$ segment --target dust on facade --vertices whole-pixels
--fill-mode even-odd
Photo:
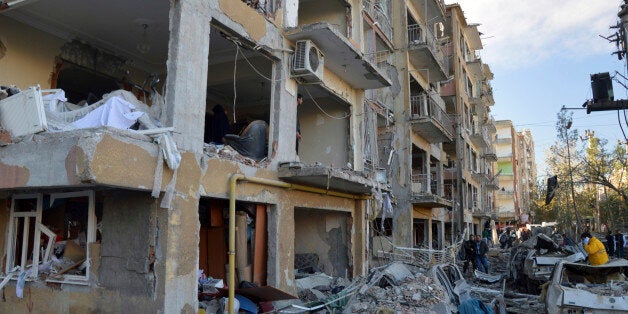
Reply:
[[[77,0],[49,1],[0,1],[0,105],[0,250],[5,301],[0,303],[0,312],[196,312],[214,297],[226,296],[229,308],[255,303],[264,308],[308,308],[309,301],[341,295],[364,295],[355,280],[376,273],[394,283],[412,268],[388,262],[402,256],[422,259],[429,265],[450,262],[463,234],[475,234],[528,220],[527,187],[535,178],[503,188],[499,181],[516,175],[517,156],[496,149],[504,140],[489,110],[495,103],[490,82],[494,75],[480,57],[482,42],[478,24],[468,23],[460,6],[436,0],[317,0],[252,1],[214,0],[85,2]],[[440,292],[419,292],[407,296],[428,308],[448,307]],[[331,288],[324,295],[311,294],[318,281]],[[438,270],[420,280],[423,285],[441,276]]]

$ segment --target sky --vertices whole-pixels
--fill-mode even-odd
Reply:
[[[491,108],[491,114],[498,120],[511,120],[518,132],[528,127],[533,133],[539,180],[546,176],[545,155],[548,149],[556,140],[556,124],[558,111],[564,106],[570,108],[579,107],[592,96],[590,85],[590,74],[603,72],[620,73],[628,78],[625,60],[620,61],[612,52],[617,50],[614,43],[610,43],[598,35],[608,36],[615,33],[608,27],[618,22],[617,14],[622,0],[468,0],[446,0],[447,4],[459,2],[469,23],[478,23],[484,48],[479,52],[483,62],[489,64],[494,74],[493,87],[495,103]],[[586,129],[595,131],[595,135],[614,144],[619,140],[624,141],[624,137],[620,128],[616,111],[593,112],[587,116],[586,110],[573,110],[573,125],[582,135]],[[615,99],[628,99],[628,90],[614,82]],[[621,111],[621,119],[624,130],[628,135],[628,126]]]

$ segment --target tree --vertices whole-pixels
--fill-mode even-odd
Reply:
[[[600,207],[610,211],[605,216],[611,220],[606,220],[608,224],[612,225],[616,222],[625,223],[625,218],[623,213],[628,204],[628,172],[628,155],[626,151],[626,147],[621,143],[617,143],[612,151],[607,150],[607,140],[595,137],[594,132],[587,132],[588,146],[577,170],[583,182],[593,185],[603,187],[606,200],[611,202],[606,205],[611,207]],[[620,211],[613,215],[615,209]],[[619,202],[618,206],[614,204]]]

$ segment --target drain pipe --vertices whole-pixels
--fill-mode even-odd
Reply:
[[[242,174],[232,174],[229,181],[229,226],[228,259],[229,266],[228,287],[228,307],[229,313],[234,313],[235,283],[235,215],[236,191],[237,182],[240,181],[255,183],[262,185],[277,187],[325,195],[357,200],[362,200],[371,199],[371,196],[361,195],[357,195],[346,193],[331,191],[324,189],[295,184],[287,183],[282,181],[266,179],[254,177],[248,177]]]

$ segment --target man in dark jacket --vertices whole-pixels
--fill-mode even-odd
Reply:
[[[606,249],[609,256],[613,256],[615,252],[615,238],[610,230],[609,230],[605,238],[606,240]]]
[[[625,240],[623,235],[618,228],[614,237],[616,248],[615,253],[617,258],[624,258],[624,254]]]
[[[475,241],[473,240],[473,236],[469,236],[469,240],[465,241],[463,244],[463,249],[465,253],[465,259],[463,267],[463,275],[464,273],[465,275],[468,268],[470,262],[472,266],[472,269],[476,269],[477,267],[475,255],[476,255],[475,250]]]
[[[488,252],[488,248],[487,244],[483,241],[482,240],[480,235],[476,235],[476,241],[475,245],[476,255],[476,263],[479,270],[484,272],[488,274],[489,272],[489,263],[486,254]]]

